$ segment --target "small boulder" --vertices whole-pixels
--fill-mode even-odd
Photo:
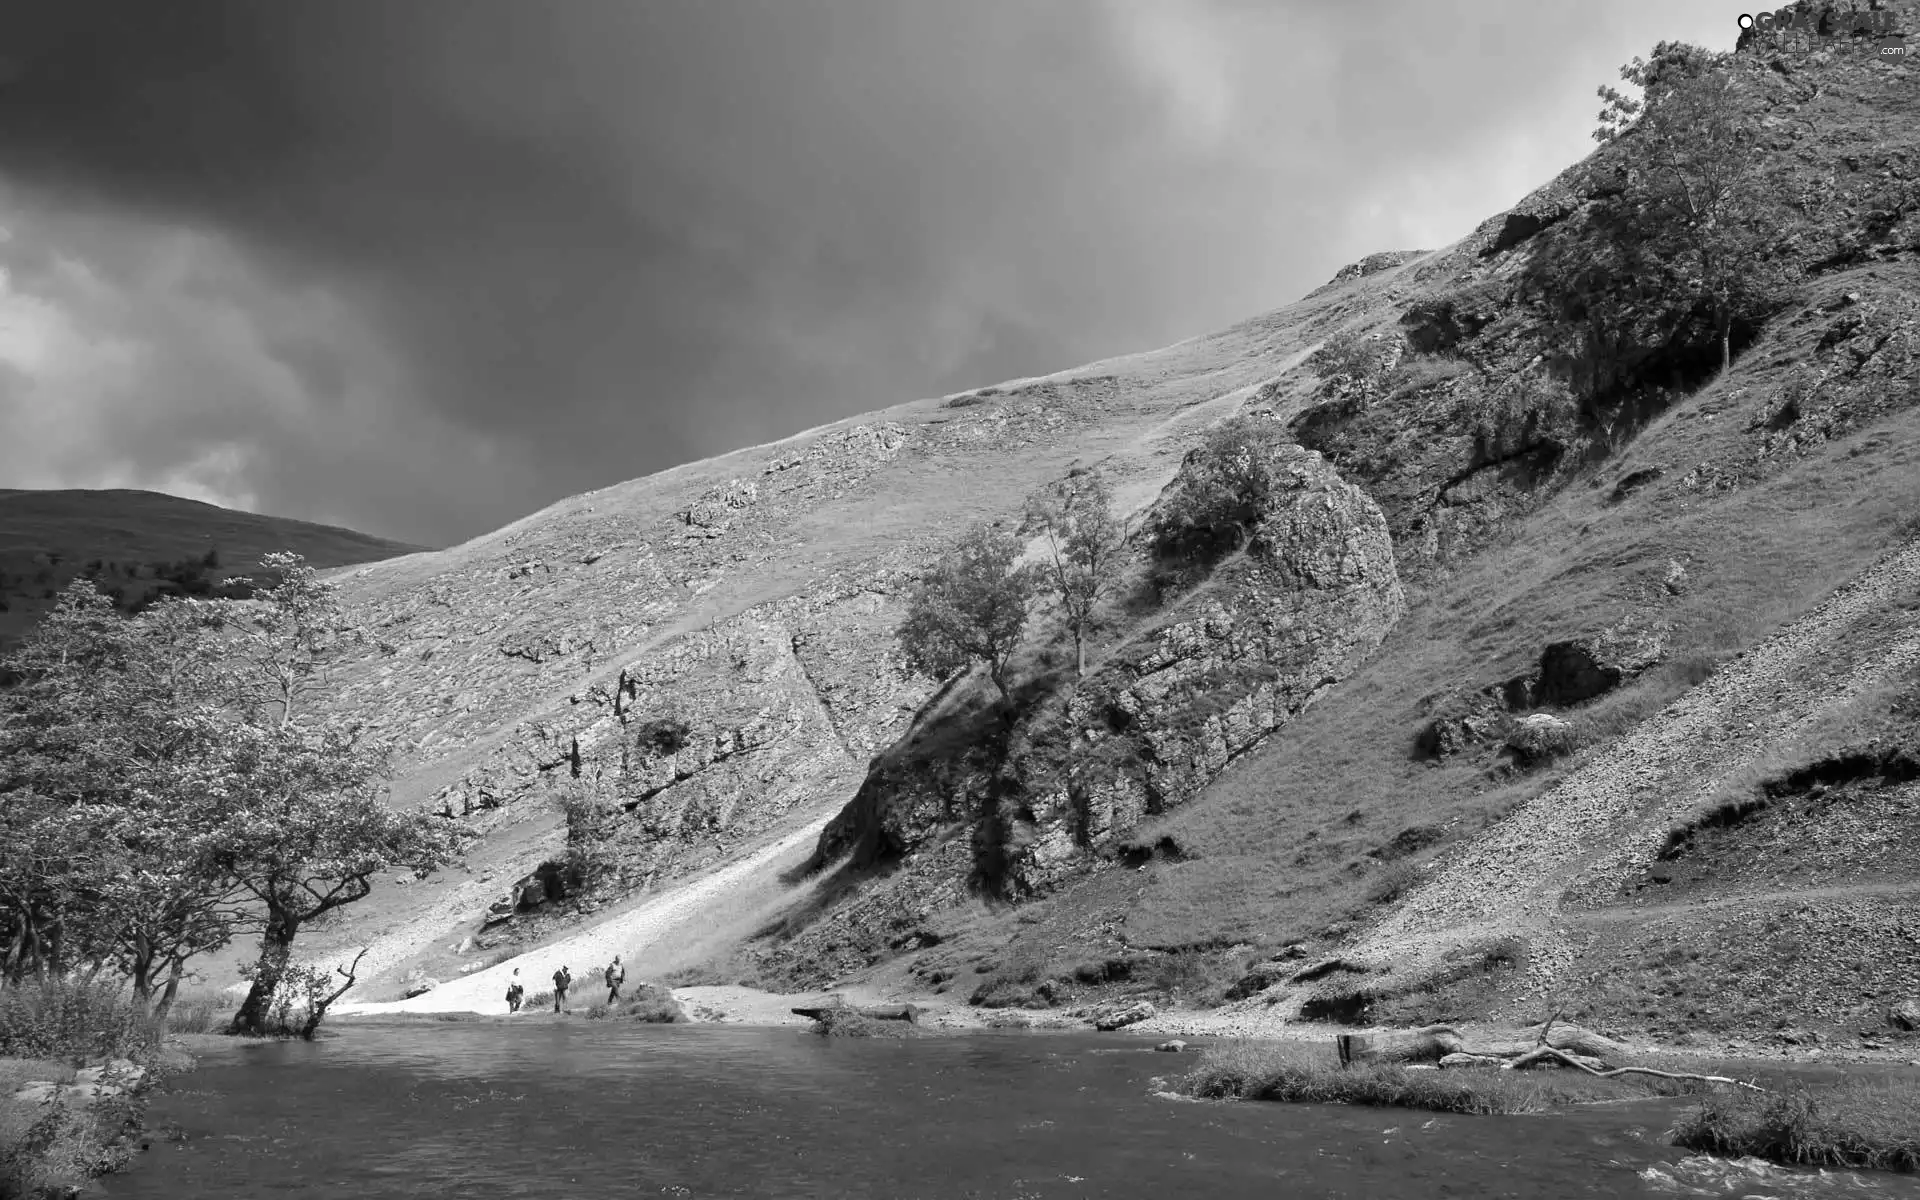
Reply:
[[[1157,1009],[1150,1001],[1140,1000],[1132,1002],[1103,1007],[1095,1010],[1094,1017],[1095,1028],[1102,1031],[1113,1031],[1149,1019],[1157,1014]]]
[[[1576,740],[1575,730],[1570,722],[1548,713],[1531,714],[1517,722],[1507,740],[1507,747],[1524,763],[1539,763],[1568,752],[1574,748]]]
[[[403,999],[411,999],[434,990],[439,985],[437,979],[425,978],[408,983],[403,993]]]
[[[1157,1052],[1179,1053],[1186,1049],[1187,1044],[1184,1040],[1172,1039],[1155,1046]]]
[[[1889,1014],[1889,1021],[1895,1028],[1910,1032],[1920,1032],[1920,1002],[1909,998],[1893,1008]]]

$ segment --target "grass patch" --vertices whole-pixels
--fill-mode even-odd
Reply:
[[[633,995],[613,1005],[595,1004],[584,1010],[587,1019],[615,1019],[647,1023],[690,1023],[691,1019],[684,1007],[667,989],[651,987],[643,984],[636,989]]]
[[[181,990],[164,1018],[166,1033],[180,1035],[213,1034],[225,1029],[236,1006],[222,991],[208,989]]]
[[[1147,963],[1147,981],[1169,1002],[1203,1008],[1216,1007],[1225,1001],[1227,994],[1245,974],[1250,956],[1247,952],[1232,954],[1195,948],[1183,948]]]
[[[849,1009],[827,1009],[815,1022],[811,1032],[822,1037],[888,1038],[899,1039],[917,1036],[920,1031],[913,1023],[905,1021],[876,1020]]]
[[[1605,1079],[1570,1071],[1511,1071],[1494,1068],[1443,1070],[1381,1064],[1341,1067],[1330,1048],[1300,1044],[1235,1041],[1208,1048],[1188,1074],[1172,1082],[1173,1091],[1200,1098],[1393,1107],[1478,1115],[1535,1113],[1566,1105],[1616,1099],[1691,1094],[1707,1085],[1645,1077]]]
[[[1716,1155],[1757,1157],[1785,1165],[1846,1169],[1868,1169],[1909,1172],[1920,1171],[1920,1082],[1909,1079],[1891,1080],[1852,1079],[1834,1086],[1815,1089],[1800,1087],[1776,1093],[1714,1093],[1682,1117],[1671,1135],[1675,1145]]]

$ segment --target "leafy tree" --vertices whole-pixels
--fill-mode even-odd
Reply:
[[[1284,439],[1284,429],[1271,419],[1239,415],[1213,428],[1200,446],[1188,454],[1173,490],[1157,508],[1152,522],[1156,550],[1162,557],[1214,559],[1239,548],[1267,509],[1276,480],[1274,452]]]
[[[1627,171],[1627,191],[1619,200],[1632,215],[1631,228],[1639,244],[1631,269],[1663,277],[1675,292],[1707,305],[1720,348],[1722,371],[1731,365],[1731,333],[1735,321],[1760,316],[1770,309],[1792,271],[1774,249],[1781,243],[1781,216],[1761,169],[1764,162],[1729,56],[1678,43],[1660,43],[1650,63],[1637,58],[1621,70],[1622,79],[1643,88],[1642,98],[1633,100],[1606,86],[1599,90],[1605,103],[1595,138],[1614,147]]]
[[[945,678],[978,662],[984,665],[1003,702],[1011,702],[1006,669],[1023,631],[1038,581],[1032,568],[1017,565],[1024,549],[1019,538],[985,525],[969,531],[948,551],[912,591],[898,637],[910,668],[935,678]]]
[[[1100,476],[1090,473],[1064,480],[1028,499],[1025,530],[1037,530],[1044,541],[1048,556],[1042,571],[1065,613],[1076,651],[1076,674],[1084,677],[1086,666],[1085,645],[1096,607],[1115,585],[1124,560],[1124,526],[1114,513],[1110,488]]]
[[[615,864],[611,841],[616,829],[621,810],[603,775],[596,771],[588,777],[572,780],[558,798],[566,826],[565,867],[570,886],[592,884],[602,878]]]
[[[57,972],[79,962],[113,963],[132,981],[136,995],[164,1014],[190,957],[227,943],[236,917],[229,890],[206,869],[206,852],[212,832],[204,802],[225,730],[213,703],[220,692],[217,647],[203,621],[185,607],[170,607],[133,622],[121,620],[92,583],[82,580],[65,590],[53,611],[6,663],[15,685],[0,695],[0,782],[9,855],[0,866],[0,889],[9,901],[7,971],[15,979],[26,969]]]
[[[271,1005],[288,974],[296,934],[311,920],[370,895],[374,875],[398,865],[426,872],[456,859],[463,839],[457,826],[432,813],[392,811],[383,803],[391,749],[361,726],[307,714],[306,705],[328,681],[330,664],[341,647],[357,639],[332,590],[297,554],[273,554],[262,562],[280,581],[248,601],[216,600],[203,604],[227,630],[234,669],[234,694],[240,715],[220,762],[215,797],[219,835],[212,859],[220,873],[258,909],[262,938],[260,955],[247,974],[252,987],[231,1025],[233,1032],[264,1033],[271,1030]]]

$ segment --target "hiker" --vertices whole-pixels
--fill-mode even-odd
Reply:
[[[625,970],[617,954],[611,963],[605,968],[604,977],[609,990],[608,1004],[612,1004],[619,996],[619,991],[625,980]]]
[[[515,968],[512,973],[506,995],[506,999],[511,1013],[519,1011],[524,993],[524,989],[518,977],[519,969]]]
[[[562,965],[553,975],[554,989],[554,1010],[556,1014],[560,1013],[566,998],[566,994],[572,980],[570,970],[566,965]]]

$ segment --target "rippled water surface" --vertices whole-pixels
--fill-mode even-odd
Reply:
[[[1920,1196],[1920,1186],[1899,1178],[1810,1177],[1689,1159],[1661,1142],[1675,1102],[1600,1107],[1549,1116],[1476,1119],[1402,1110],[1174,1101],[1152,1097],[1149,1080],[1186,1063],[1124,1036],[972,1034],[894,1041],[823,1039],[800,1030],[617,1025],[585,1022],[532,1026],[347,1024],[324,1042],[244,1045],[218,1051],[155,1097],[149,1124],[181,1126],[186,1141],[156,1144],[129,1172],[106,1181],[109,1196],[234,1198],[519,1197],[808,1197],[951,1200],[1092,1197],[1475,1197],[1879,1195]]]

